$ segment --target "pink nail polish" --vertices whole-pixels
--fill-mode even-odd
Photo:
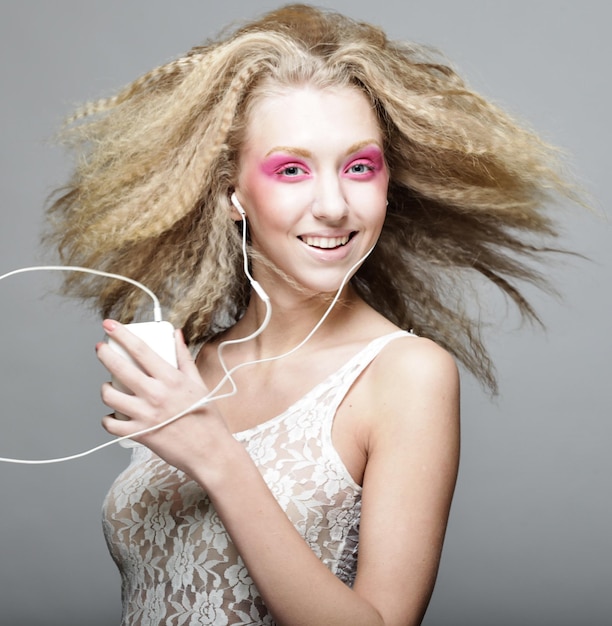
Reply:
[[[103,327],[107,332],[111,332],[113,331],[117,328],[118,324],[113,320],[108,319],[103,321]]]

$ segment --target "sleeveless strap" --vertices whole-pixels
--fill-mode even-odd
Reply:
[[[398,338],[407,336],[416,337],[413,333],[401,330],[378,338],[369,344],[343,367],[337,373],[330,382],[329,390],[333,390],[334,394],[325,399],[324,405],[325,409],[321,416],[321,448],[324,455],[328,458],[332,459],[336,467],[340,469],[345,479],[357,493],[361,493],[361,486],[355,482],[335,448],[332,441],[332,429],[338,407],[357,378],[382,350],[387,345],[392,341]]]
[[[417,336],[405,330],[400,330],[387,335],[382,336],[374,340],[369,344],[338,371],[333,384],[337,386],[337,392],[332,405],[328,408],[332,409],[334,416],[337,408],[344,398],[352,385],[357,378],[370,363],[375,359],[385,346],[395,339],[402,337],[413,337]]]

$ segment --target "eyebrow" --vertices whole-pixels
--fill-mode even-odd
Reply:
[[[288,146],[275,146],[266,153],[265,158],[276,152],[285,152],[306,158],[310,158],[313,154],[309,151],[301,148]],[[374,139],[369,139],[367,140],[361,141],[354,144],[349,147],[345,154],[351,154],[356,152],[366,146],[374,144],[382,151],[382,147],[378,141]]]
[[[279,152],[285,152],[289,153],[293,155],[300,156],[307,158],[311,156],[311,152],[300,148],[288,146],[275,146],[266,153],[264,157],[267,157],[274,153]]]

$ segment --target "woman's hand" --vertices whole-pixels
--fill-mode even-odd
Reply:
[[[123,325],[111,320],[105,320],[103,326],[108,336],[123,347],[137,365],[127,360],[105,343],[99,343],[96,347],[99,360],[115,379],[133,393],[120,392],[109,382],[103,384],[100,394],[104,403],[115,411],[128,416],[129,420],[118,420],[112,415],[103,417],[103,426],[112,435],[121,437],[158,425],[187,409],[208,395],[209,391],[204,384],[180,331],[175,332],[177,368],[169,364]],[[215,408],[207,405],[196,409],[185,416],[152,432],[133,438],[148,447],[167,462],[188,473],[196,464],[201,471],[201,460],[212,458],[207,452],[215,447],[219,437],[229,436],[229,432],[222,417]]]

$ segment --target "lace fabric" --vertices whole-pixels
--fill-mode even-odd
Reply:
[[[202,488],[182,472],[167,464],[145,447],[133,448],[131,462],[112,485],[103,505],[103,529],[111,554],[122,574],[123,626],[184,625],[270,625],[274,623],[214,508]],[[261,472],[266,483],[297,530],[320,560],[343,582],[352,586],[356,571],[361,499],[361,488],[351,477],[332,444],[332,425],[337,408],[355,380],[390,340],[409,334],[401,331],[374,340],[338,370],[279,415],[253,428],[233,435],[242,443]]]

